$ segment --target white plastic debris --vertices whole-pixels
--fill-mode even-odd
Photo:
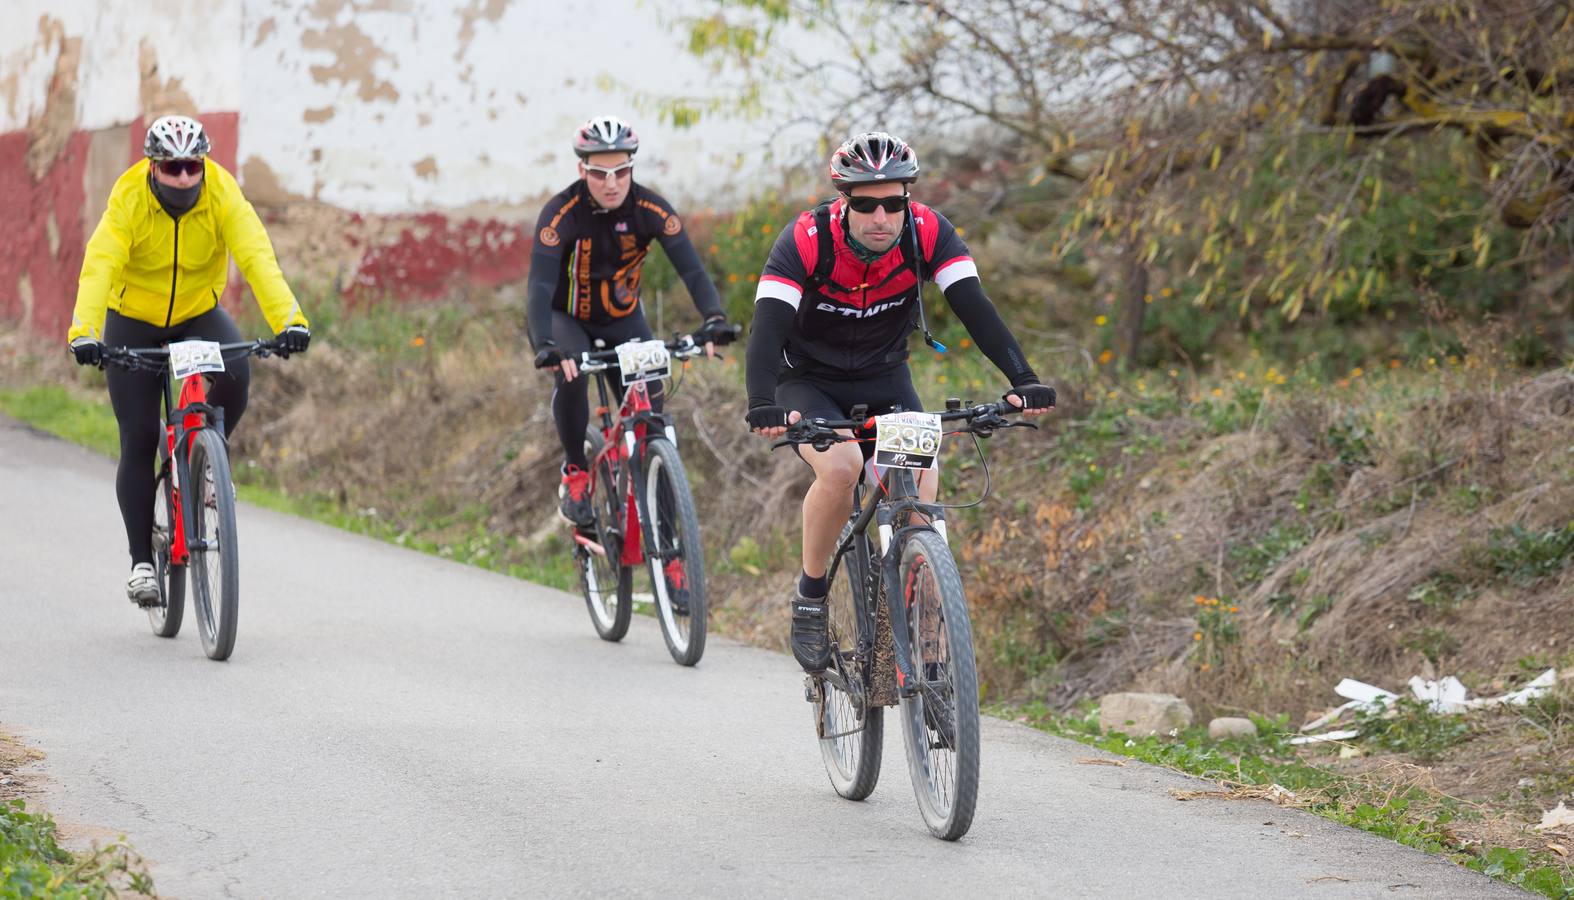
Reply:
[[[1359,730],[1348,729],[1309,735],[1303,735],[1293,738],[1288,741],[1291,745],[1303,745],[1346,740],[1360,736]]]
[[[1334,692],[1350,701],[1331,710],[1326,714],[1302,726],[1302,732],[1314,732],[1341,719],[1345,713],[1363,707],[1378,711],[1391,705],[1397,699],[1397,695],[1372,685],[1349,678],[1345,678],[1336,685]]]
[[[1574,826],[1574,810],[1568,809],[1561,800],[1555,808],[1544,813],[1541,822],[1534,828],[1544,831]]]
[[[1335,687],[1335,693],[1352,701],[1369,704],[1378,703],[1385,705],[1392,702],[1397,695],[1378,687],[1349,678],[1344,678]]]
[[[1547,670],[1520,689],[1493,697],[1471,698],[1465,685],[1452,675],[1434,681],[1415,676],[1409,680],[1408,687],[1412,696],[1437,714],[1459,714],[1471,710],[1507,705],[1524,705],[1543,695],[1558,682],[1558,671],[1553,668]],[[1345,677],[1334,688],[1335,693],[1349,701],[1303,726],[1301,736],[1291,739],[1289,744],[1302,745],[1344,740],[1359,736],[1358,730],[1345,729],[1323,733],[1314,733],[1339,722],[1350,711],[1364,711],[1381,712],[1397,703],[1398,695],[1370,684]],[[1574,819],[1574,810],[1568,813]]]
[[[1418,676],[1414,676],[1407,682],[1414,699],[1427,703],[1432,712],[1443,714],[1461,713],[1470,707],[1467,701],[1468,692],[1464,685],[1455,677],[1451,675],[1437,681],[1424,680]]]
[[[1549,668],[1523,688],[1483,702],[1487,705],[1495,705],[1501,703],[1512,705],[1524,705],[1530,701],[1543,695],[1557,683],[1558,677],[1556,668]]]

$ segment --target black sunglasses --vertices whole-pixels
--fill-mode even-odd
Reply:
[[[855,196],[850,194],[847,198],[847,203],[850,209],[861,214],[871,214],[877,209],[883,209],[888,213],[894,214],[904,211],[907,207],[909,198],[906,194],[886,197]]]
[[[162,174],[172,177],[201,174],[204,169],[204,161],[200,159],[157,160],[154,164]]]

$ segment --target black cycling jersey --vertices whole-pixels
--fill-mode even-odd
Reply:
[[[871,263],[862,262],[847,243],[844,222],[845,200],[838,199],[820,217],[806,210],[778,238],[759,282],[747,358],[747,378],[750,408],[775,404],[777,382],[785,371],[845,379],[859,379],[883,374],[906,363],[908,340],[918,321],[919,275],[939,285],[951,307],[981,349],[1015,387],[1039,381],[1017,343],[984,293],[968,248],[954,227],[938,212],[914,201],[895,247]],[[829,265],[820,260],[820,248],[828,243],[835,257]],[[830,242],[821,242],[821,221],[829,228]],[[916,275],[912,252],[916,243],[921,261]]]
[[[597,206],[582,178],[549,200],[539,216],[527,285],[528,332],[532,345],[538,349],[552,338],[552,312],[559,311],[590,325],[609,325],[638,310],[641,271],[651,240],[658,240],[704,318],[723,315],[719,296],[679,218],[662,196],[634,182],[621,206],[609,210]]]

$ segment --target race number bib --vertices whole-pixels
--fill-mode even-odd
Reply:
[[[173,377],[178,380],[201,373],[212,372],[224,372],[225,366],[219,343],[199,340],[190,340],[168,344],[170,366]]]
[[[616,347],[622,382],[625,386],[636,383],[666,378],[670,373],[670,355],[662,340],[648,340],[623,343]]]
[[[935,467],[942,436],[940,416],[936,414],[903,412],[884,415],[876,417],[876,445],[874,463],[878,466],[914,469],[931,469]]]

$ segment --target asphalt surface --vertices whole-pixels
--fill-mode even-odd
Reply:
[[[1261,801],[1175,800],[1170,791],[1209,785],[1152,767],[1089,765],[1090,749],[1008,722],[985,720],[979,810],[970,835],[953,845],[929,837],[915,805],[899,734],[890,726],[880,787],[862,804],[838,799],[824,775],[797,669],[791,658],[713,638],[697,669],[672,664],[653,620],[639,616],[621,646],[596,639],[580,598],[243,504],[239,512],[243,593],[236,653],[226,664],[205,659],[190,615],[178,639],[158,639],[122,594],[127,565],[109,461],[0,417],[0,725],[47,755],[24,771],[43,788],[37,799],[79,836],[125,835],[148,860],[161,895],[178,897],[631,896],[1015,896],[1211,898],[1522,897],[1518,890],[1376,837]]]

